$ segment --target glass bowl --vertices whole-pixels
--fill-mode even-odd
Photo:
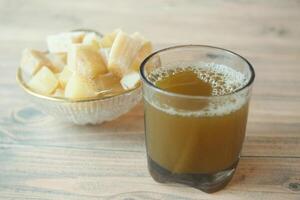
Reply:
[[[18,68],[16,77],[17,81],[20,86],[35,105],[43,111],[48,114],[60,120],[70,122],[81,125],[90,124],[99,124],[104,122],[113,120],[126,113],[130,110],[137,104],[140,102],[142,95],[142,90],[140,86],[132,90],[125,91],[124,93],[113,96],[103,97],[98,97],[81,100],[71,100],[66,98],[62,98],[49,96],[45,96],[34,92],[26,85],[21,68]]]

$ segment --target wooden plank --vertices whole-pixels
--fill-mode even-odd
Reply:
[[[27,145],[39,146],[43,145],[66,146],[74,148],[102,149],[125,150],[144,152],[144,135],[143,112],[142,104],[140,104],[129,113],[112,122],[107,122],[101,125],[93,126],[75,126],[69,123],[60,122],[43,113],[32,105],[27,106],[14,109],[11,113],[6,114],[6,118],[0,119],[0,136],[2,143],[29,144]],[[255,113],[255,116],[250,115],[247,132],[242,155],[247,156],[262,156],[285,157],[300,157],[300,139],[299,132],[300,128],[299,117],[299,112],[294,118],[291,107],[290,111],[292,114],[280,115],[280,111],[268,113],[264,112],[261,115],[258,110],[251,110]],[[271,119],[264,119],[273,115],[276,116]],[[282,118],[287,120],[280,120]]]
[[[149,198],[153,195],[164,199],[183,198],[211,199],[219,197],[223,199],[235,199],[243,194],[243,199],[250,199],[254,197],[258,199],[270,199],[276,197],[276,199],[298,199],[300,192],[298,184],[300,176],[300,158],[288,158],[284,160],[273,158],[243,157],[241,161],[237,172],[233,180],[226,190],[217,193],[213,195],[207,195],[197,190],[179,185],[164,185],[155,183],[148,175],[145,156],[144,152],[97,149],[45,146],[47,145],[39,146],[12,144],[2,145],[0,157],[1,168],[0,175],[0,196],[17,197],[21,194],[25,197],[30,197],[33,193],[37,198],[47,194],[56,198],[61,198],[69,196],[75,196],[85,198],[93,197],[116,196],[123,199],[127,196],[133,197],[139,195]]]

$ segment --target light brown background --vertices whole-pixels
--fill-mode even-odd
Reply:
[[[151,1],[132,0],[128,1],[99,1],[95,0],[83,1],[66,0],[62,1],[14,0],[0,0],[0,163],[0,199],[158,199],[226,199],[230,200],[241,199],[283,199],[300,200],[300,1],[294,0],[255,0],[251,1],[243,0],[208,0],[204,1],[186,0],[173,1],[169,0]],[[45,48],[45,38],[48,34],[80,28],[96,29],[104,33],[120,27],[129,32],[137,30],[153,41],[157,48],[178,44],[207,44],[230,49],[239,53],[251,61],[257,72],[246,138],[241,161],[233,180],[226,189],[212,195],[205,194],[197,190],[179,185],[163,185],[153,182],[147,171],[145,154],[142,105],[138,106],[131,112],[115,121],[98,126],[77,126],[61,123],[37,110],[24,96],[15,81],[15,74],[20,58],[20,53],[25,47]]]

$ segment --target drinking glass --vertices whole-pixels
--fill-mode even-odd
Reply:
[[[251,94],[251,90],[255,75],[254,70],[250,63],[243,57],[235,53],[225,49],[210,46],[198,45],[185,45],[172,47],[160,50],[147,57],[142,64],[140,72],[142,78],[145,115],[145,134],[148,164],[149,171],[154,180],[162,183],[169,182],[182,183],[199,189],[205,192],[209,193],[217,191],[226,186],[231,179],[236,169],[239,159],[245,135],[248,112],[249,101]],[[180,67],[202,67],[200,66],[212,68],[225,68],[231,71],[244,75],[240,86],[225,94],[216,96],[194,96],[175,93],[162,89],[155,85],[157,78],[152,72],[156,71],[160,68],[164,68],[170,70]],[[232,79],[241,78],[234,76],[227,76]]]

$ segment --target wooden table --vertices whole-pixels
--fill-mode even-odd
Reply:
[[[300,200],[300,4],[300,0],[274,1],[219,0],[215,1],[175,1],[167,0],[155,1],[123,0],[113,1],[78,1],[66,0],[62,1],[0,0],[0,7],[0,118],[0,199],[158,199],[173,199],[264,200]],[[152,40],[157,48],[178,44],[207,44],[230,49],[239,53],[251,61],[257,73],[250,112],[246,138],[239,167],[231,183],[223,190],[214,194],[206,194],[198,190],[180,185],[164,185],[154,182],[147,171],[144,140],[143,110],[140,104],[129,113],[114,121],[95,126],[78,126],[60,122],[44,114],[26,99],[15,81],[15,74],[20,58],[20,53],[25,47],[44,48],[46,35],[57,32],[70,30],[84,27],[96,29],[104,33],[120,27],[130,32],[138,30]]]

